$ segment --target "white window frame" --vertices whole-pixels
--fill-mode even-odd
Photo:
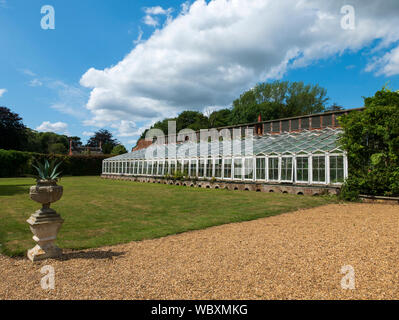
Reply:
[[[190,159],[189,164],[189,176],[192,177],[198,177],[198,159]],[[194,163],[196,164],[195,169],[195,171],[193,175],[192,168],[192,164]]]
[[[267,181],[267,157],[264,155],[257,155],[255,158],[255,165],[254,163],[255,170],[254,175],[255,181]],[[258,178],[257,173],[258,168],[257,165],[257,159],[264,159],[265,161],[264,172],[265,170],[265,175],[264,179],[262,179]]]
[[[295,182],[301,183],[304,184],[309,184],[310,182],[310,168],[309,155],[305,155],[305,154],[303,155],[296,155],[295,158]],[[301,158],[307,159],[308,163],[307,173],[308,177],[307,181],[302,180],[298,180],[297,169],[298,171],[297,161],[300,157]]]
[[[231,157],[225,157],[227,158],[222,158],[222,179],[227,180],[232,180],[233,172],[233,158]],[[225,160],[229,160],[231,161],[230,166],[231,166],[230,169],[230,177],[225,178]]]
[[[206,168],[207,158],[202,157],[198,159],[198,168],[197,173],[198,171],[198,177],[201,178],[205,178],[206,176]],[[203,165],[204,165],[203,169],[203,173],[200,177],[199,173],[200,171],[200,165],[202,160],[203,161]]]
[[[281,161],[280,166],[280,182],[288,182],[292,183],[293,182],[294,166],[294,157],[291,155],[282,155],[280,161]],[[283,180],[282,177],[283,166],[282,168],[283,159],[291,159],[291,175],[290,179]]]
[[[187,175],[190,176],[190,159],[186,158],[183,160],[182,161],[182,172],[183,176],[185,174],[184,171],[184,165],[186,161],[188,165],[187,164],[188,168],[187,166]]]
[[[333,185],[337,185],[338,186],[342,185],[347,177],[345,177],[345,166],[346,168],[345,161],[346,163],[345,159],[346,157],[344,153],[332,153],[328,155],[329,159],[329,171],[328,169],[329,184]],[[339,182],[333,183],[331,182],[330,165],[330,157],[342,157],[343,159],[343,182]]]
[[[254,161],[254,157],[252,156],[248,157],[244,157],[243,164],[243,180],[246,181],[254,181],[255,179],[255,175],[254,168],[255,166]],[[248,160],[251,160],[252,162],[252,178],[245,178],[246,161]]]
[[[243,158],[241,157],[233,157],[233,172],[232,176],[233,180],[238,181],[242,181],[243,179],[243,169],[244,171]],[[241,162],[241,176],[240,178],[236,178],[235,169],[235,161],[238,160]]]
[[[221,157],[215,157],[213,160],[213,177],[215,177],[217,179],[222,179],[223,177],[223,158]],[[220,168],[220,176],[218,177],[216,177],[216,163],[219,159],[221,161]]]
[[[311,179],[312,184],[322,185],[326,185],[328,184],[327,177],[328,172],[327,159],[327,154],[325,153],[313,153],[312,156],[312,181]],[[314,181],[313,172],[313,159],[316,157],[324,157],[325,165],[325,169],[324,167],[325,172],[325,176],[324,181]]]
[[[280,157],[277,155],[267,156],[267,181],[272,182],[280,182]],[[278,171],[277,175],[277,179],[272,179],[270,178],[269,169],[269,160],[272,159],[277,159]],[[273,170],[275,170],[274,168]]]

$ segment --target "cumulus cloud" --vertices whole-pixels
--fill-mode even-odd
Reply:
[[[372,0],[351,0],[356,16],[355,30],[344,30],[341,26],[341,10],[342,2],[322,0],[286,0],[282,1],[268,0],[214,0],[209,2],[198,0],[190,5],[184,4],[180,13],[162,28],[157,30],[146,40],[141,42],[117,64],[103,70],[90,69],[81,77],[80,84],[92,90],[86,106],[94,116],[87,124],[102,123],[118,123],[122,120],[138,121],[150,121],[175,115],[183,109],[203,110],[211,106],[227,106],[242,92],[260,81],[281,78],[289,69],[304,67],[316,61],[349,52],[355,52],[377,43],[373,53],[396,45],[399,38],[399,2],[395,0],[376,1]],[[391,54],[383,58],[372,70],[389,75],[397,74],[397,50],[392,50]],[[166,10],[154,7],[144,12],[151,17]]]
[[[366,67],[366,71],[375,71],[376,76],[377,75],[382,75],[391,76],[399,74],[399,47],[396,47],[384,55],[380,58],[376,58],[375,60]]]
[[[68,124],[63,122],[58,122],[52,123],[49,121],[44,121],[41,125],[36,128],[37,131],[44,132],[52,132],[62,134],[69,135],[68,130]]]
[[[5,93],[7,92],[7,89],[3,88],[2,90],[0,87],[0,96],[1,98],[4,94]]]
[[[116,124],[111,124],[111,127],[117,129],[118,129],[118,131],[117,135],[120,137],[129,137],[136,136],[137,134],[137,132],[136,123],[132,121],[126,120],[121,120],[120,123]]]

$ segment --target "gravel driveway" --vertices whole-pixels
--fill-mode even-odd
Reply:
[[[0,255],[0,299],[354,299],[399,299],[399,206],[371,204],[338,204],[303,210],[248,222],[224,225],[162,238],[84,251],[66,251],[62,260],[50,260],[33,264],[26,259],[13,259]],[[40,285],[41,267],[51,265],[55,271],[55,290],[43,290]],[[345,290],[341,289],[341,266],[351,265],[355,271],[355,290]]]

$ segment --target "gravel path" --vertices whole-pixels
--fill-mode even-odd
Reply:
[[[399,299],[399,206],[368,204],[340,204],[299,211],[248,222],[225,225],[163,238],[83,251],[66,251],[62,260],[50,260],[34,264],[25,259],[12,259],[0,255],[0,299],[354,299]],[[41,269],[45,265],[52,265],[55,271],[55,290],[43,290],[40,285]],[[351,265],[355,270],[355,290],[343,290],[340,283],[343,276],[340,272],[343,265]]]

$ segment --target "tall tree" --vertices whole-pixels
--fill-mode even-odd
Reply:
[[[24,140],[26,137],[26,128],[22,122],[22,118],[16,113],[11,112],[9,108],[4,107],[0,107],[0,149],[9,149],[20,150],[23,146]]]
[[[302,82],[284,82],[276,81],[272,83],[262,83],[258,84],[252,89],[244,93],[237,99],[233,103],[233,107],[231,117],[231,124],[238,124],[242,123],[255,122],[260,113],[263,120],[271,120],[280,118],[297,116],[322,112],[325,110],[325,105],[328,100],[326,90],[316,85],[306,85]]]
[[[208,119],[203,113],[196,111],[184,111],[178,115],[176,122],[177,122],[176,127],[178,133],[180,130],[188,128],[197,131],[204,128],[208,128],[209,124]]]
[[[210,128],[221,127],[230,125],[231,110],[229,109],[223,109],[216,111],[212,112],[209,116],[209,126]]]
[[[95,132],[93,136],[88,140],[87,146],[92,147],[99,147],[101,143],[102,146],[106,144],[108,145],[112,145],[112,148],[120,143],[114,138],[113,137],[112,133],[105,129],[98,130],[100,131]]]
[[[124,154],[128,152],[124,146],[120,144],[116,146],[112,149],[112,150],[111,154],[116,155]]]

